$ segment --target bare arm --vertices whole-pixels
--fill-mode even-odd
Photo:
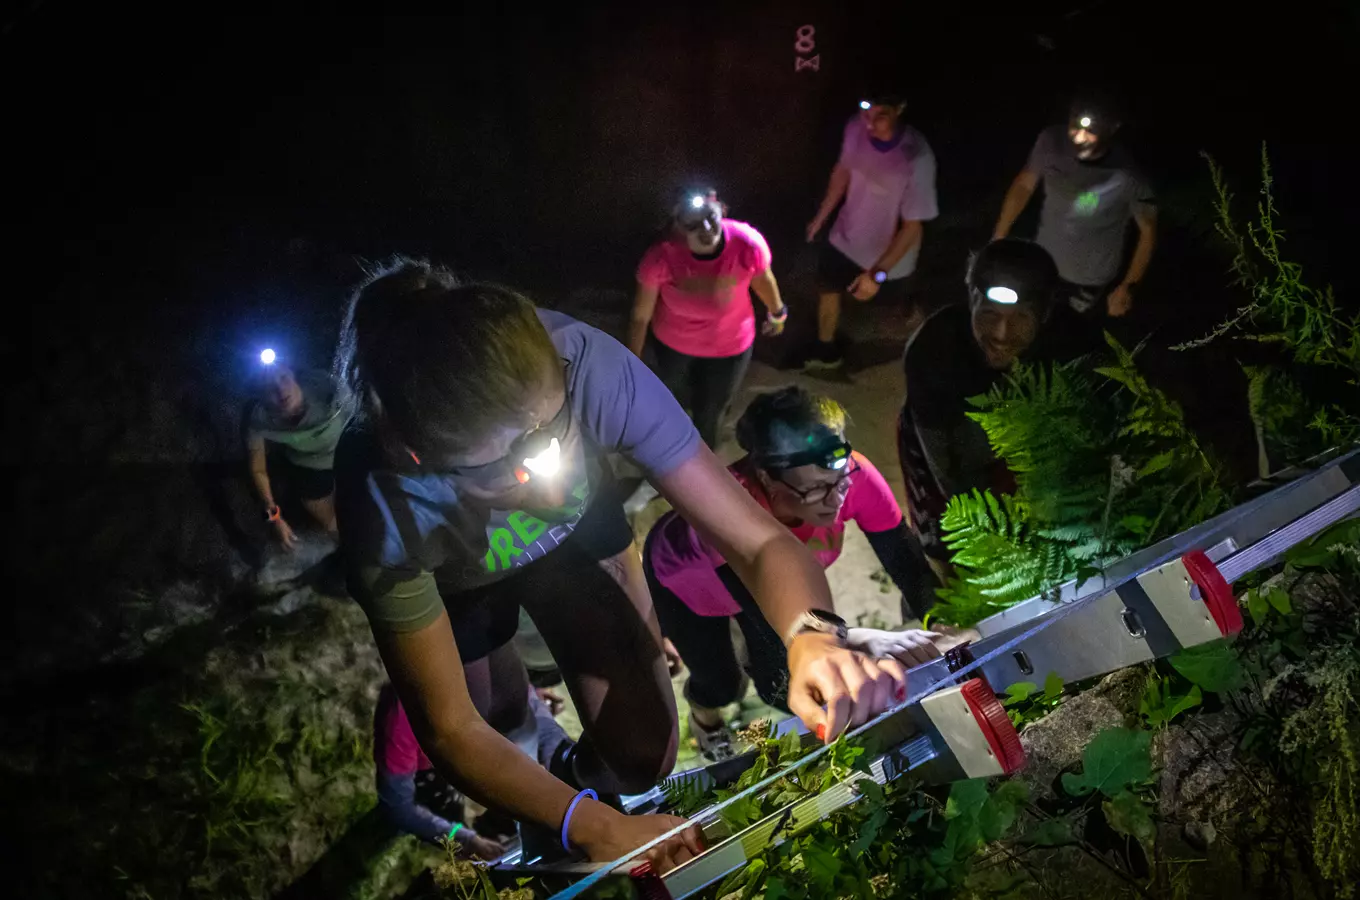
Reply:
[[[850,170],[838,162],[832,169],[826,193],[814,218],[807,228],[807,236],[808,242],[814,240],[826,221],[842,200],[847,192],[850,181]]]
[[[998,240],[1007,236],[1016,220],[1026,207],[1039,183],[1039,174],[1028,169],[1022,169],[1012,183],[1005,196],[994,231],[993,240]]]
[[[468,693],[461,660],[446,612],[429,625],[413,633],[375,633],[382,658],[410,718],[412,727],[433,764],[447,779],[484,804],[503,810],[518,819],[539,823],[551,829],[559,828],[576,791],[541,767],[480,718]],[[568,838],[596,860],[611,860],[682,822],[669,816],[626,817],[600,802],[583,799],[572,816]],[[679,850],[663,845],[663,869],[685,857]],[[685,843],[689,852],[698,852],[697,838],[686,832]]]
[[[890,244],[872,268],[890,272],[912,249],[920,243],[923,233],[923,223],[915,220],[901,220]]]
[[[636,291],[631,317],[628,347],[637,357],[641,358],[651,320],[654,314],[659,288],[645,285],[639,282]]]
[[[704,445],[695,456],[654,482],[659,490],[694,528],[723,557],[752,594],[760,610],[778,635],[788,635],[804,612],[814,608],[832,612],[834,608],[824,571],[800,540],[757,504]],[[824,740],[832,740],[848,725],[858,725],[905,697],[905,670],[894,660],[874,661],[848,650],[831,635],[804,632],[790,640],[788,707]]]
[[[265,441],[262,437],[250,436],[247,441],[250,473],[253,484],[266,509],[274,508],[275,504],[270,481],[267,470]]]
[[[1156,244],[1157,216],[1156,208],[1148,207],[1134,215],[1135,223],[1139,231],[1139,237],[1129,266],[1123,281],[1124,285],[1133,285],[1142,281],[1150,264]]]
[[[757,297],[771,314],[778,315],[784,308],[778,285],[774,277],[771,269],[767,267],[752,279],[751,288]]]

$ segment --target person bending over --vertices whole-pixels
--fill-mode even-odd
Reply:
[[[342,438],[336,455],[337,511],[352,593],[366,612],[384,662],[417,736],[437,771],[480,803],[558,836],[593,860],[610,861],[685,823],[672,816],[627,816],[581,789],[630,794],[648,789],[672,770],[678,739],[675,705],[656,619],[630,529],[609,482],[606,453],[618,452],[642,469],[666,499],[728,560],[788,649],[789,707],[828,739],[886,709],[906,687],[903,666],[853,650],[823,617],[832,607],[825,575],[806,548],[730,477],[661,382],[623,346],[599,331],[494,284],[462,282],[428,263],[399,259],[355,291],[343,331],[337,369],[361,403],[361,413]],[[521,603],[534,620],[574,700],[585,731],[579,744],[564,744],[547,771],[520,753],[500,733],[526,721],[527,676],[512,644]],[[648,852],[663,871],[698,851],[698,830],[691,828]]]
[[[335,382],[326,373],[314,370],[294,370],[274,356],[273,351],[265,351],[260,363],[257,396],[247,405],[242,422],[252,481],[263,506],[263,516],[271,524],[279,540],[289,551],[295,549],[298,540],[291,525],[282,517],[267,464],[268,444],[281,445],[286,479],[306,510],[328,533],[336,533],[333,467],[334,453],[348,419],[347,410],[339,400]]]
[[[745,490],[806,546],[825,569],[840,556],[846,522],[855,522],[865,534],[882,565],[906,598],[916,595],[918,581],[930,577],[922,561],[912,555],[904,518],[887,483],[869,460],[850,446],[845,437],[846,413],[835,401],[792,386],[753,399],[737,424],[737,438],[746,455],[728,469]],[[643,564],[664,634],[673,640],[691,673],[684,690],[691,707],[689,727],[705,755],[716,760],[731,755],[731,735],[723,721],[721,708],[740,699],[747,686],[729,634],[729,620],[734,618],[742,630],[749,655],[748,672],[764,702],[785,709],[789,674],[782,637],[766,621],[749,591],[699,531],[672,512],[656,522],[646,542]],[[910,666],[939,655],[930,632],[914,630],[891,632],[851,627],[847,632],[847,644],[875,657],[893,657]]]
[[[968,306],[949,306],[932,315],[908,342],[904,356],[906,394],[898,422],[898,445],[912,530],[941,578],[948,572],[948,552],[943,543],[940,521],[949,498],[958,493],[987,488],[999,493],[1014,492],[1014,479],[1004,462],[994,456],[982,427],[967,416],[968,398],[987,393],[1017,360],[1048,362],[1070,359],[1095,348],[1095,331],[1064,305],[1054,304],[1059,291],[1058,273],[1052,258],[1038,243],[1006,238],[990,244],[972,258],[967,275]]]

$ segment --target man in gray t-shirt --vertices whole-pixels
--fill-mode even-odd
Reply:
[[[1079,312],[1088,312],[1103,299],[1110,316],[1122,316],[1130,310],[1134,291],[1150,263],[1156,239],[1156,212],[1151,188],[1123,147],[1114,140],[1120,121],[1093,103],[1075,103],[1067,125],[1048,128],[1039,135],[1028,161],[1007,192],[992,239],[1005,238],[1042,180],[1044,195],[1036,241],[1055,259],[1071,306]],[[1119,275],[1128,223],[1132,218],[1138,229],[1138,242],[1131,261],[1121,280]]]

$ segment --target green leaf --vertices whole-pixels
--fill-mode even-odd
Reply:
[[[995,841],[1001,839],[1009,830],[1017,817],[1017,807],[1015,803],[997,799],[993,796],[981,809],[978,819],[981,832],[984,839],[988,841]]]
[[[1055,672],[1050,672],[1046,678],[1044,684],[1043,700],[1048,701],[1054,701],[1060,698],[1064,689],[1064,683],[1061,677]]]
[[[831,896],[835,880],[842,867],[842,862],[829,850],[817,844],[808,844],[801,852],[804,870],[818,889],[818,896]]]
[[[984,777],[953,782],[944,813],[945,818],[951,820],[962,817],[971,820],[975,819],[988,798],[987,781]]]
[[[1002,702],[1005,707],[1013,706],[1026,701],[1039,690],[1038,685],[1033,682],[1023,681],[1010,685],[1005,692],[1005,698]]]
[[[1271,606],[1278,612],[1283,615],[1289,615],[1292,611],[1292,605],[1290,596],[1286,591],[1278,587],[1274,587],[1266,594],[1266,599]]]
[[[1062,846],[1075,843],[1077,839],[1071,822],[1065,819],[1052,818],[1042,821],[1028,831],[1019,839],[1023,842],[1032,846],[1047,847]]]
[[[1184,712],[1202,704],[1202,694],[1199,685],[1193,685],[1186,695],[1179,697],[1168,697],[1167,702],[1168,710],[1166,716],[1168,722]]]
[[[788,892],[786,884],[782,878],[776,875],[771,877],[766,881],[765,888],[764,900],[782,900],[790,896]]]
[[[1244,684],[1244,677],[1240,661],[1234,651],[1225,641],[1219,640],[1183,650],[1168,659],[1173,668],[1192,683],[1207,691],[1222,693],[1238,689]]]
[[[778,741],[778,761],[780,765],[785,765],[800,757],[802,753],[801,736],[796,729],[792,729]]]
[[[734,801],[719,811],[719,815],[727,825],[735,831],[743,829],[761,818],[762,811],[757,799],[750,797],[743,797]]]
[[[1174,461],[1175,455],[1175,451],[1165,451],[1149,459],[1137,472],[1137,477],[1141,478],[1167,468]]]
[[[766,863],[764,859],[756,858],[747,865],[748,880],[741,894],[741,900],[751,900],[763,885],[766,872]]]
[[[863,778],[856,781],[855,785],[862,795],[874,804],[882,804],[885,799],[885,795],[883,787],[873,780],[867,778]]]
[[[1118,833],[1131,836],[1143,842],[1150,842],[1155,838],[1156,827],[1151,815],[1150,805],[1133,792],[1125,790],[1116,794],[1109,800],[1102,803],[1102,809],[1111,828]]]
[[[1097,791],[1110,798],[1127,787],[1147,781],[1151,777],[1150,732],[1141,729],[1111,728],[1098,733],[1086,747],[1083,754],[1083,770],[1081,774],[1063,773],[1062,784],[1067,792],[1075,796],[1083,796]]]
[[[876,840],[883,825],[888,820],[889,812],[886,807],[878,807],[857,827],[858,834],[850,849],[851,857],[856,856],[865,851]]]
[[[1265,598],[1255,589],[1248,591],[1247,599],[1248,611],[1254,624],[1259,627],[1264,624],[1269,614],[1269,606]]]

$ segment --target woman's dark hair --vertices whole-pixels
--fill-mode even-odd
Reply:
[[[504,287],[485,283],[461,283],[450,271],[421,260],[397,257],[376,271],[354,291],[343,326],[335,364],[337,379],[357,400],[361,413],[392,428],[411,449],[439,455],[467,451],[496,425],[528,425],[526,396],[544,383],[559,357],[530,300]]]
[[[826,396],[814,394],[797,385],[791,385],[775,391],[758,395],[745,409],[735,427],[738,444],[755,460],[792,454],[827,441],[843,439],[847,420],[846,412],[840,404]]]

